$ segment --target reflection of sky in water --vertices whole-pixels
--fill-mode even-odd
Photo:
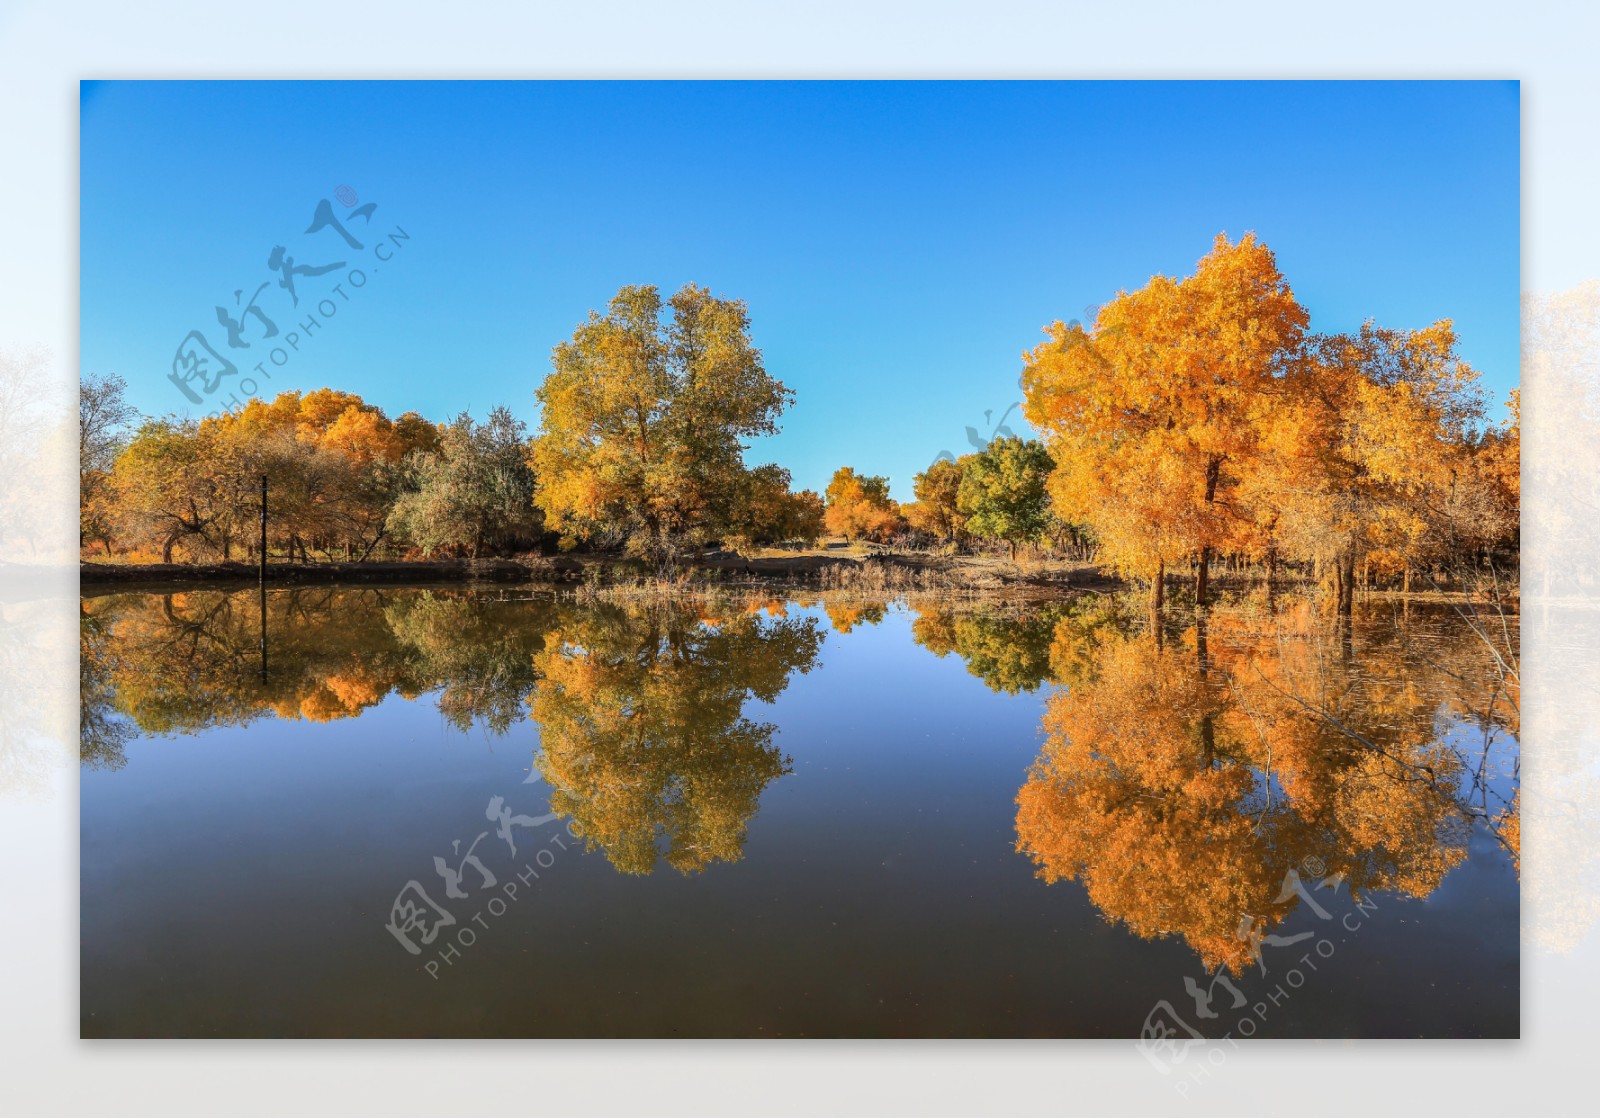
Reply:
[[[294,604],[314,640],[274,642],[268,664],[297,683],[326,721],[267,716],[187,734],[133,737],[121,769],[85,769],[82,784],[83,1029],[87,1035],[554,1035],[1132,1036],[1158,999],[1182,1000],[1184,976],[1201,974],[1195,954],[1178,936],[1145,941],[1103,918],[1076,881],[1046,886],[1017,848],[1017,794],[1042,746],[1040,719],[1061,684],[995,692],[968,669],[1028,646],[1027,633],[995,623],[972,627],[943,658],[917,642],[933,611],[896,606],[838,632],[822,605],[788,608],[790,626],[813,619],[825,635],[810,671],[791,670],[776,699],[743,703],[743,720],[772,728],[770,743],[791,768],[760,786],[739,850],[687,876],[660,862],[652,874],[619,874],[604,851],[559,850],[534,884],[433,979],[384,930],[396,892],[414,878],[445,902],[431,859],[488,831],[477,852],[501,882],[518,870],[484,813],[493,795],[521,814],[542,814],[553,789],[528,774],[541,734],[532,718],[513,719],[503,735],[448,719],[439,701],[496,703],[494,687],[518,690],[541,626],[564,632],[568,647],[616,667],[648,630],[622,612],[602,626],[575,605],[557,619],[541,601],[478,604],[421,626],[415,591],[385,591],[388,613],[367,611],[338,625],[307,595]],[[1262,1030],[1271,1036],[1516,1034],[1518,883],[1503,848],[1478,827],[1461,862],[1425,900],[1381,893],[1375,915]],[[713,717],[719,695],[692,691],[676,711],[702,782],[738,783],[715,765],[719,739],[690,733]],[[209,675],[187,676],[166,660],[142,683],[156,691],[257,681],[257,664],[240,655]],[[690,678],[738,682],[759,670],[761,642]],[[218,650],[252,649],[253,592]],[[1467,754],[1482,746],[1479,728],[1458,726],[1444,737]],[[384,637],[381,620],[410,619],[409,644]],[[323,678],[357,706],[329,715]],[[1280,931],[1317,931],[1315,915],[1295,911]],[[155,612],[146,596],[127,596],[115,610]],[[1267,981],[1252,970],[1237,981],[1253,997]],[[764,614],[746,625],[770,634],[780,621]],[[381,700],[385,671],[405,680]],[[523,854],[548,843],[532,831]],[[578,736],[574,757],[595,752]]]

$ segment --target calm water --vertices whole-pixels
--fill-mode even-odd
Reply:
[[[810,1036],[1137,1037],[1148,1021],[1180,1021],[1211,1037],[1515,1036],[1518,1032],[1517,722],[1484,643],[1451,609],[1371,607],[1344,640],[1302,604],[1242,602],[1154,635],[1107,597],[1032,608],[826,598],[587,603],[523,590],[322,588],[266,592],[252,590],[84,597],[80,1020],[84,1036]],[[1214,1019],[1203,1019],[1185,979],[1210,996]]]

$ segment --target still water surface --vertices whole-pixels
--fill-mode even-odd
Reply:
[[[1371,605],[1346,639],[1301,602],[1240,602],[1155,633],[1106,596],[1040,606],[822,597],[583,601],[520,589],[311,588],[252,591],[85,596],[82,609],[81,1025],[84,1036],[1138,1037],[1149,1021],[1220,1037],[1516,1036],[1519,1029],[1515,699],[1479,636],[1449,607]]]

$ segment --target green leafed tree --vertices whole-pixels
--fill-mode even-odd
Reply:
[[[974,457],[963,472],[958,494],[958,509],[968,517],[965,528],[971,535],[1007,542],[1013,561],[1019,544],[1046,541],[1052,524],[1046,482],[1055,464],[1040,443],[1011,436],[993,440],[984,451]]]
[[[481,424],[464,412],[440,431],[437,451],[415,451],[406,462],[410,480],[389,514],[389,529],[394,535],[412,542],[429,555],[446,548],[474,556],[532,543],[541,530],[540,516],[534,504],[535,476],[527,460],[526,425],[503,407],[496,407]]]

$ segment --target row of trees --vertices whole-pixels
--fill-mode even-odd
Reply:
[[[1303,560],[1332,575],[1341,613],[1348,614],[1358,566],[1401,575],[1517,546],[1520,442],[1515,393],[1509,423],[1489,427],[1477,372],[1458,356],[1456,332],[1448,319],[1421,330],[1385,329],[1369,322],[1354,333],[1317,335],[1266,245],[1248,234],[1235,244],[1222,235],[1189,278],[1156,277],[1140,290],[1119,293],[1089,326],[1052,324],[1048,341],[1024,356],[1024,413],[1055,460],[1048,487],[1058,517],[1091,530],[1103,561],[1151,583],[1153,606],[1160,607],[1164,572],[1178,563],[1194,564],[1196,601],[1204,605],[1211,562],[1221,554],[1249,557],[1272,571],[1284,556]]]
[[[773,433],[794,393],[766,371],[744,305],[689,284],[665,301],[653,286],[627,287],[554,350],[551,371],[537,390],[541,426],[531,435],[506,409],[436,425],[411,412],[394,419],[352,393],[288,393],[203,421],[149,420],[119,441],[130,415],[115,379],[85,380],[82,395],[83,539],[88,544],[177,558],[226,558],[255,547],[260,477],[271,490],[271,547],[297,557],[364,558],[383,545],[462,555],[532,548],[544,542],[624,550],[665,569],[689,548],[814,541],[825,533],[856,540],[1002,544],[1097,558],[1150,584],[1158,608],[1168,570],[1189,564],[1200,605],[1217,558],[1260,562],[1270,576],[1287,559],[1329,575],[1348,614],[1358,569],[1399,576],[1517,547],[1518,421],[1489,427],[1477,373],[1459,358],[1452,324],[1317,336],[1266,246],[1249,234],[1235,244],[1221,236],[1192,276],[1118,294],[1089,326],[1053,324],[1046,342],[1025,355],[1023,411],[1043,441],[1000,437],[978,454],[937,462],[915,478],[915,502],[895,503],[887,479],[841,467],[822,494],[793,490],[787,469],[744,462],[750,439]]]
[[[545,541],[619,549],[667,567],[686,549],[722,542],[738,547],[787,540],[814,540],[823,530],[823,499],[812,491],[791,492],[789,472],[773,463],[750,468],[742,460],[750,438],[771,433],[793,394],[767,372],[751,340],[746,306],[691,285],[664,302],[653,287],[627,287],[554,350],[552,371],[537,390],[543,421],[534,436],[503,407],[479,423],[466,414],[439,425],[410,412],[394,419],[358,396],[329,389],[250,401],[241,410],[202,420],[149,419],[132,429],[118,378],[86,378],[81,385],[81,535],[85,545],[181,559],[228,559],[255,549],[261,477],[270,492],[269,547],[297,558],[366,558],[381,544],[465,555],[533,548]]]
[[[1080,534],[1052,512],[1046,485],[1055,464],[1040,442],[1009,436],[992,441],[981,453],[937,461],[914,479],[915,502],[900,505],[890,497],[887,477],[861,476],[851,466],[838,469],[826,490],[824,526],[833,535],[886,542],[910,535],[947,544],[965,544],[982,540],[1003,542],[1014,560],[1020,545],[1065,546]]]
[[[772,463],[749,468],[743,460],[749,439],[771,433],[793,394],[767,372],[751,340],[746,306],[689,285],[664,302],[653,287],[627,287],[553,351],[553,370],[537,391],[543,421],[534,436],[503,407],[480,423],[465,414],[438,426],[411,412],[394,419],[356,395],[328,389],[251,401],[238,411],[196,422],[166,418],[146,421],[121,441],[117,430],[131,418],[116,379],[88,379],[82,384],[83,539],[111,553],[116,546],[172,559],[254,556],[263,476],[270,492],[269,547],[297,558],[367,558],[380,544],[472,555],[535,547],[543,540],[625,550],[665,568],[687,549],[720,543],[738,548],[785,541],[812,543],[825,533],[885,542],[911,533],[948,542],[990,537],[1016,546],[1045,540],[1050,519],[1044,483],[1052,464],[1040,445],[1010,438],[958,462],[940,462],[917,479],[918,502],[903,508],[890,497],[888,480],[841,468],[824,494],[792,490],[788,471]]]
[[[85,542],[158,554],[167,563],[177,557],[231,559],[238,553],[253,555],[258,537],[260,482],[265,477],[270,494],[269,545],[297,558],[367,558],[379,544],[399,537],[428,551],[449,546],[473,553],[537,539],[538,531],[524,425],[501,407],[480,424],[465,414],[438,426],[411,412],[394,420],[353,394],[326,389],[306,394],[287,392],[270,402],[253,400],[240,410],[196,422],[169,418],[145,420],[121,444],[91,416],[81,416],[85,440],[80,528]],[[84,400],[118,396],[116,383],[103,380],[84,384]]]

